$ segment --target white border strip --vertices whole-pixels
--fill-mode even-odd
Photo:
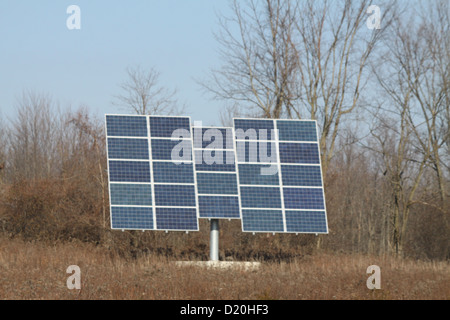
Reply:
[[[194,182],[195,201],[196,205],[197,228],[197,232],[199,230],[200,226],[199,227],[200,221],[199,222],[200,217],[200,213],[198,195],[198,188],[196,166],[195,158],[194,145],[194,130],[193,130],[191,118],[189,116],[189,127],[191,139],[191,148],[192,146],[191,153],[192,167],[192,171]]]
[[[154,176],[153,165],[153,161],[151,139],[150,132],[151,134],[150,127],[150,119],[147,115],[146,117],[147,125],[147,139],[149,156],[149,160],[151,179],[151,189],[152,195],[151,193],[152,201],[153,222],[153,230],[157,230],[156,212],[155,191]]]
[[[283,226],[284,232],[287,232],[286,219],[285,209],[284,198],[284,190],[282,180],[281,162],[279,148],[279,135],[277,126],[277,122],[273,119],[274,126],[275,140],[275,144],[277,160],[278,169],[279,185],[281,201],[282,216],[283,222]]]

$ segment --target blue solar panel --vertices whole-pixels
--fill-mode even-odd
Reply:
[[[216,172],[236,172],[236,167],[234,161],[235,154],[234,151],[213,151],[215,154],[211,154],[212,150],[194,150],[195,158],[195,165],[196,171],[200,171],[209,172],[211,171]]]
[[[111,214],[111,225],[113,229],[174,230],[198,230],[198,218],[242,218],[242,231],[259,232],[328,233],[316,122],[309,120],[234,119],[234,128],[191,128],[189,117],[106,115],[106,124]]]
[[[237,119],[233,119],[236,130],[241,128],[241,136],[235,136],[237,154],[238,182],[241,201],[241,214],[243,231],[256,232],[328,233],[327,225],[318,140],[316,122],[309,120],[238,119]],[[261,140],[261,134],[254,134],[262,130],[274,129],[274,133],[268,136],[271,142],[257,140],[256,136]],[[247,132],[246,137],[242,132]]]
[[[219,128],[211,127],[207,128],[201,127],[203,128],[194,128],[194,136],[197,135],[201,134],[201,139],[199,136],[197,139],[194,137],[194,148],[199,149],[224,149],[233,150],[233,132],[232,128]]]
[[[274,140],[275,138],[274,133],[273,135],[274,125],[273,120],[266,120],[260,119],[256,120],[250,119],[235,119],[234,121],[235,135],[237,140]]]
[[[107,135],[111,137],[117,136],[142,137],[148,137],[147,122],[146,117],[134,116],[113,116],[107,115],[106,118]]]
[[[263,164],[239,164],[239,179],[241,185],[272,185],[279,186],[279,180],[278,171],[274,174],[263,174],[265,169],[266,169],[271,165]]]
[[[253,232],[284,232],[283,215],[281,210],[242,210],[243,220],[242,222],[243,226],[243,230]]]
[[[316,143],[279,143],[280,162],[283,163],[308,164],[320,164],[320,160],[318,148]]]
[[[169,230],[198,231],[198,211],[193,159],[192,154],[192,138],[189,117],[129,116],[120,116],[106,115],[106,122],[110,192],[111,218],[111,225],[113,229]]]
[[[194,139],[194,146],[195,164],[199,212],[199,217],[204,218],[223,219],[240,218],[239,201],[239,193],[237,185],[233,132],[232,128],[193,127]]]
[[[187,161],[192,161],[192,140],[183,140],[173,141],[169,139],[152,139],[151,143],[152,151],[152,160],[164,160],[173,162],[174,160],[183,159]]]
[[[300,211],[286,210],[286,222],[287,232],[294,232],[317,233],[327,233],[327,229],[326,216],[325,211]]]
[[[235,174],[218,173],[197,173],[197,178],[198,194],[210,194],[237,195],[238,193],[237,182]]]
[[[155,205],[160,206],[184,207],[182,206],[190,207],[196,207],[195,194],[195,187],[192,185],[160,185],[158,184],[154,186],[155,194]]]
[[[150,184],[126,184],[114,183],[110,185],[111,201],[111,205],[118,205],[122,206],[126,205],[147,206],[152,206],[152,193]]]
[[[156,207],[156,220],[157,228],[161,230],[194,230],[198,229],[198,225],[197,208],[166,208]]]
[[[167,162],[160,162],[154,161],[153,163],[154,183],[187,183],[194,184],[193,164],[187,164]]]
[[[234,196],[199,196],[199,213],[201,217],[206,218],[215,218],[219,217],[224,218],[235,218],[239,217],[239,198]]]
[[[293,165],[282,165],[281,168],[282,177],[282,181],[284,186],[307,186],[322,187],[322,178],[320,166],[315,166]]]
[[[316,125],[315,121],[299,121],[281,120],[277,120],[277,128],[279,131],[279,141],[302,141],[309,142],[307,141],[316,142],[317,140]]]
[[[173,117],[158,117],[150,116],[150,129],[151,137],[155,138],[160,137],[170,138],[174,136],[178,137],[177,133],[181,133],[185,132],[186,134],[185,138],[190,138],[190,119],[186,117],[179,117],[181,118]]]
[[[243,208],[282,208],[281,196],[280,187],[241,187],[240,191],[241,197],[241,203]]]
[[[109,177],[111,182],[144,182],[151,183],[151,178],[149,162],[133,161],[114,161],[110,160],[109,163]]]
[[[150,207],[125,207],[111,206],[111,224],[113,228],[122,229],[154,229],[153,220],[153,209]]]
[[[237,162],[256,163],[277,163],[276,145],[274,142],[270,142],[260,141],[262,142],[254,141],[237,141],[236,144]]]
[[[324,204],[323,193],[322,189],[300,188],[283,188],[284,192],[284,203],[286,209],[325,209]]]
[[[226,171],[235,172],[235,151],[208,149],[205,150],[199,149],[194,150],[195,157],[195,161],[198,171]]]
[[[108,151],[110,159],[137,159],[148,160],[149,158],[148,139],[135,139],[113,138],[108,138]]]

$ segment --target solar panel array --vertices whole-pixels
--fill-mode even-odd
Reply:
[[[111,228],[117,229],[198,231],[198,218],[223,219],[242,219],[242,231],[249,232],[328,233],[316,121],[259,119],[234,119],[234,128],[192,127],[188,117],[106,115],[106,121],[111,217]]]
[[[240,191],[242,227],[243,231],[254,232],[328,233],[326,213],[316,121],[259,119],[234,119],[235,136],[237,154],[238,180]]]
[[[236,219],[240,218],[239,202],[233,136],[233,132],[232,128],[194,127],[194,154],[197,183],[199,214],[199,218],[228,219]]]
[[[198,231],[197,201],[192,153],[192,137],[189,117],[130,116],[106,115],[106,124],[110,191],[111,223],[112,229],[169,230]]]

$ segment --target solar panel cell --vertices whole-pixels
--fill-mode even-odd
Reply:
[[[322,189],[317,188],[313,189],[309,188],[283,188],[284,192],[284,203],[286,209],[320,209],[324,210],[324,204],[323,193]]]
[[[320,160],[319,156],[318,147],[316,143],[279,143],[280,162],[283,163],[309,164],[320,164]]]
[[[191,140],[178,140],[174,141],[166,139],[152,139],[151,143],[152,151],[152,159],[155,160],[180,161],[192,161],[192,144]]]
[[[157,184],[154,186],[155,198],[155,205],[158,206],[184,207],[196,207],[196,203],[195,198],[196,198],[194,185],[163,185]]]
[[[112,228],[117,229],[153,229],[153,212],[151,207],[111,207],[111,224]]]
[[[197,212],[196,208],[156,208],[156,219],[157,229],[162,230],[184,230],[188,231],[193,230],[195,231],[198,230],[198,223]]]
[[[270,185],[279,186],[279,181],[278,172],[275,172],[275,174],[261,174],[264,172],[264,168],[266,168],[271,165],[263,164],[264,165],[256,164],[239,164],[239,179],[241,185]]]
[[[148,160],[149,158],[148,139],[135,139],[113,138],[108,138],[108,151],[110,159],[135,159]]]
[[[320,166],[312,166],[290,165],[281,165],[282,178],[283,186],[309,186],[322,187],[322,179]]]
[[[152,199],[151,195],[152,193],[150,184],[122,184],[114,183],[110,185],[111,201],[111,205],[128,205],[151,206],[152,204]]]
[[[211,150],[194,150],[195,156],[195,167],[196,171],[200,171],[209,172],[213,171],[218,172],[236,172],[236,167],[234,161],[234,151],[213,151],[217,154],[210,155]],[[218,153],[222,153],[221,157],[216,156]]]
[[[274,140],[275,136],[273,131],[274,129],[274,125],[273,120],[255,119],[235,119],[234,122],[235,131],[236,139],[241,140],[259,140],[257,141],[266,140]]]
[[[259,141],[237,141],[236,144],[237,162],[256,163],[277,163],[276,147],[275,143],[271,142]]]
[[[235,174],[213,173],[197,173],[197,185],[199,194],[213,194],[236,195],[238,194],[237,183]]]
[[[236,196],[199,196],[199,213],[202,218],[215,218],[219,217],[224,218],[239,218],[239,198]]]
[[[256,232],[284,232],[283,219],[283,215],[281,210],[250,210],[244,209],[242,213],[245,218],[243,221],[243,228],[245,231]]]
[[[149,183],[151,182],[149,162],[135,161],[109,161],[109,178],[111,182],[144,182]]]
[[[154,161],[153,163],[153,167],[154,183],[189,183],[194,184],[193,164],[186,164],[167,162],[158,162]]]
[[[150,116],[150,132],[152,137],[161,137],[170,138],[173,136],[177,138],[179,137],[173,133],[180,132],[175,130],[185,131],[187,135],[183,138],[190,138],[190,119],[186,117],[179,117],[181,118],[173,117],[158,117]]]
[[[298,211],[286,210],[286,226],[288,232],[317,233],[327,233],[326,216],[324,211]]]
[[[209,128],[194,128],[194,148],[199,149],[227,149],[231,150],[235,148],[233,148],[233,133],[232,128]],[[202,136],[196,136],[200,134]]]
[[[147,122],[146,117],[134,116],[119,116],[107,115],[106,118],[107,135],[111,137],[115,136],[132,137],[144,137],[148,136],[147,126]]]
[[[277,120],[277,127],[279,134],[279,141],[303,141],[307,142],[310,141],[315,142],[317,141],[316,124],[314,121],[303,121]]]
[[[241,187],[240,191],[242,207],[245,208],[281,208],[281,199],[280,188],[276,187]]]

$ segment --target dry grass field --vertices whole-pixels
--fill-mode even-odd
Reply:
[[[177,299],[182,300],[295,300],[300,299],[313,300],[385,300],[412,299],[450,300],[450,267],[448,262],[429,262],[398,259],[391,257],[375,257],[355,255],[317,253],[299,258],[288,263],[263,262],[260,269],[255,271],[209,270],[191,266],[177,267],[174,262],[164,257],[151,255],[135,259],[124,259],[112,254],[105,249],[89,244],[81,243],[50,245],[3,239],[0,243],[0,299],[9,300],[35,299],[58,300],[70,300],[74,299],[89,300],[140,300],[144,299],[165,300]],[[381,269],[381,290],[369,290],[366,285],[367,277],[366,270],[369,265],[378,265]],[[81,289],[68,290],[66,283],[68,276],[66,270],[69,265],[78,265],[81,270]]]

